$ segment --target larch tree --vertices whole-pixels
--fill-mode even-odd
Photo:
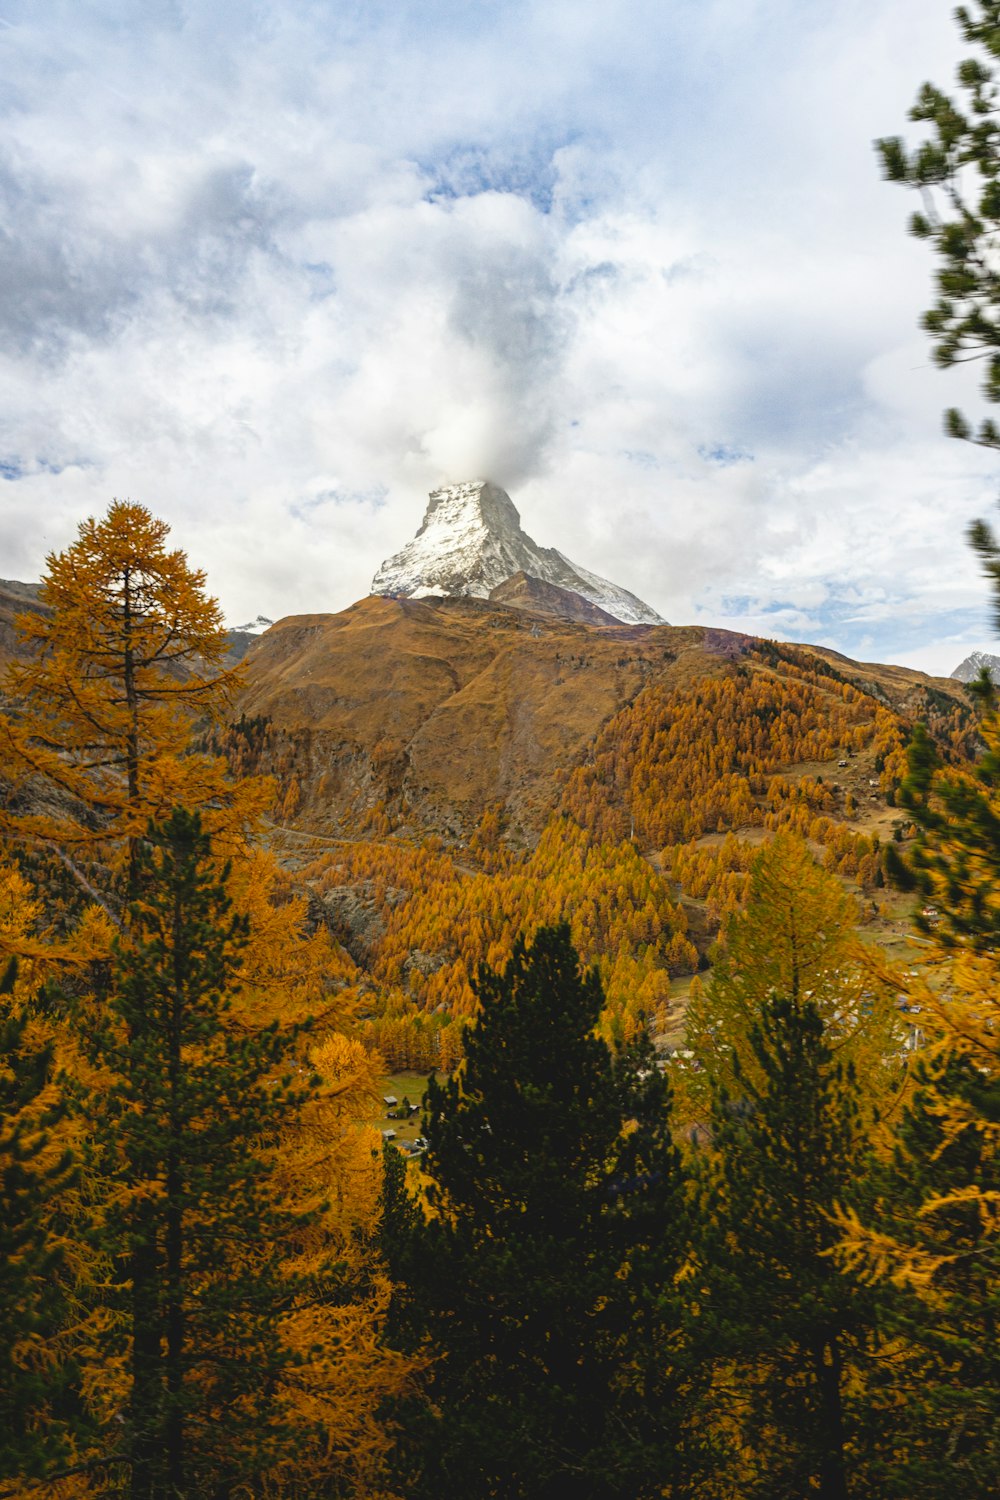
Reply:
[[[78,1359],[85,1409],[99,1437],[78,1450],[82,1486],[117,1494],[119,1477],[144,1500],[181,1481],[201,1495],[203,1475],[216,1475],[218,1495],[253,1467],[261,1483],[288,1493],[366,1493],[387,1443],[377,1415],[381,1394],[405,1380],[409,1365],[379,1346],[389,1287],[372,1244],[379,1170],[358,1131],[372,1064],[345,1069],[336,1030],[350,1019],[352,966],[323,929],[308,930],[305,899],[252,839],[255,817],[272,799],[270,782],[230,780],[224,761],[197,752],[195,731],[224,712],[237,680],[223,669],[225,638],[216,604],[205,596],[203,575],[166,544],[167,528],[140,506],[115,502],[105,519],[85,522],[75,543],[49,560],[40,613],[21,620],[34,654],[11,669],[0,731],[1,826],[22,864],[44,874],[49,923],[45,935],[0,927],[0,949],[60,977],[54,1033],[74,1106],[71,1136],[83,1144],[79,1190],[101,1274],[80,1292],[83,1304],[49,1344]],[[304,1474],[293,1485],[290,1434]]]
[[[886,1493],[922,1500],[952,1490],[977,1499],[991,1493],[1000,1461],[1000,1363],[997,1335],[1000,1318],[1000,1011],[997,999],[997,936],[1000,931],[996,892],[1000,878],[1000,723],[990,714],[981,727],[987,750],[972,771],[940,765],[925,735],[915,735],[903,800],[919,828],[914,846],[891,866],[899,884],[918,891],[923,904],[919,918],[930,941],[923,971],[903,977],[901,989],[923,1042],[914,1064],[915,1086],[897,1130],[894,1153],[874,1172],[866,1203],[844,1214],[843,1260],[879,1289],[885,1325],[900,1339],[897,1390],[888,1420],[898,1439],[886,1459]]]
[[[678,1102],[693,1120],[707,1120],[711,1097],[721,1089],[736,1096],[748,1081],[761,1083],[760,1063],[750,1038],[772,994],[798,1005],[810,1000],[823,1020],[826,1041],[840,1062],[853,1064],[863,1083],[869,1124],[887,1115],[896,1106],[903,1077],[900,1059],[907,1029],[898,1009],[896,979],[858,939],[856,906],[837,877],[816,864],[803,838],[781,831],[753,858],[746,904],[727,921],[710,981],[695,990],[686,1019],[687,1046],[697,1067],[677,1067]]]
[[[84,521],[74,544],[49,556],[40,594],[41,611],[21,615],[18,623],[31,656],[9,665],[4,696],[11,708],[0,717],[0,769],[7,784],[0,824],[10,839],[52,853],[67,865],[87,895],[126,905],[136,844],[150,818],[162,818],[176,805],[205,806],[214,799],[227,808],[237,794],[217,760],[191,753],[192,722],[217,716],[229,702],[235,678],[222,669],[227,642],[218,604],[204,593],[205,574],[190,567],[183,552],[167,549],[168,526],[139,504],[115,500],[104,519]],[[118,889],[109,890],[109,867],[118,864]]]
[[[894,1154],[874,1169],[863,1200],[842,1212],[840,1256],[851,1271],[868,1279],[879,1296],[883,1326],[898,1340],[893,1387],[884,1399],[884,1429],[892,1438],[884,1458],[886,1495],[925,1500],[950,1492],[981,1500],[994,1493],[1000,1458],[1000,1216],[1000,1013],[995,955],[966,950],[938,950],[938,962],[909,980],[910,1010],[917,1011],[924,1044],[915,1061],[915,1086],[897,1131]]]

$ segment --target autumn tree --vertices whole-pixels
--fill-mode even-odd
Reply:
[[[908,991],[926,1042],[916,1062],[916,1087],[898,1129],[895,1152],[874,1174],[863,1204],[842,1215],[841,1257],[847,1266],[870,1281],[880,1298],[883,1325],[898,1341],[893,1387],[884,1399],[885,1494],[922,1500],[949,1492],[981,1500],[994,1493],[1000,1461],[1000,1344],[1000,1237],[997,1210],[1000,1194],[1000,1037],[995,954],[979,955],[967,949],[952,953],[929,975],[913,975]]]
[[[670,1134],[666,1087],[646,1052],[638,1064],[617,1063],[594,1031],[603,1000],[595,973],[582,974],[566,926],[539,930],[530,947],[519,941],[503,973],[482,970],[477,986],[482,1012],[467,1036],[465,1065],[447,1085],[432,1084],[426,1101],[431,1219],[386,1231],[395,1269],[404,1281],[402,1315],[414,1338],[426,1337],[441,1356],[431,1365],[424,1419],[410,1424],[408,1495],[438,1494],[446,1486],[469,1496],[660,1496],[670,1484],[680,1440],[679,1377],[670,1347],[677,1328],[672,1291],[683,1235],[683,1182]]]
[[[217,716],[229,701],[234,679],[222,669],[227,643],[218,604],[204,593],[205,574],[190,567],[182,551],[167,549],[168,527],[138,503],[114,501],[104,519],[83,522],[77,540],[61,553],[50,554],[40,593],[41,610],[18,617],[30,658],[10,665],[4,689],[10,712],[0,716],[0,767],[8,784],[0,822],[10,838],[54,853],[70,868],[86,895],[108,899],[107,864],[124,859],[126,888],[133,879],[136,842],[149,819],[164,817],[174,805],[204,806],[215,799],[228,806],[235,790],[225,785],[220,762],[190,753],[192,720]]]
[[[699,1067],[678,1070],[678,1088],[687,1110],[704,1120],[713,1090],[737,1094],[750,1082],[761,1083],[760,1063],[750,1038],[773,994],[801,1007],[808,998],[821,1016],[827,1043],[841,1063],[852,1062],[863,1082],[870,1125],[894,1106],[901,1078],[900,1058],[905,1029],[896,1004],[894,980],[862,945],[856,933],[856,907],[836,876],[816,864],[802,838],[783,831],[757,853],[750,867],[747,903],[728,920],[709,983],[695,991],[686,1018],[687,1043]]]
[[[54,1046],[33,1027],[30,1005],[15,998],[16,962],[12,959],[0,981],[0,1478],[39,1477],[68,1457],[68,1394],[73,1378],[72,1363],[53,1344],[53,1334],[67,1315],[69,1272],[67,1268],[65,1222],[60,1226],[59,1204],[76,1178],[77,1165],[60,1132],[68,1104],[55,1080]]]
[[[845,1217],[844,1260],[867,1275],[881,1294],[884,1322],[900,1339],[896,1390],[886,1417],[898,1439],[885,1459],[887,1494],[927,1498],[951,1488],[974,1497],[989,1494],[999,1462],[996,1392],[1000,1385],[996,1332],[1000,1310],[1000,1259],[996,1207],[1000,1194],[1000,1023],[996,998],[996,953],[1000,922],[1000,722],[990,713],[981,724],[985,753],[972,768],[944,766],[919,725],[909,751],[910,771],[899,796],[918,829],[911,849],[894,855],[889,866],[898,884],[920,895],[917,920],[929,940],[924,970],[904,977],[900,989],[923,1043],[914,1065],[915,1087],[897,1131],[894,1153],[874,1174],[867,1204]]]

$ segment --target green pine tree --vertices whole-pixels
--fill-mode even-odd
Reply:
[[[482,970],[477,987],[481,1008],[477,1025],[467,1033],[465,1067],[449,1083],[429,1087],[425,1125],[431,1218],[401,1235],[398,1207],[386,1239],[393,1271],[406,1279],[401,1310],[412,1340],[427,1339],[439,1355],[431,1367],[423,1419],[411,1422],[406,1493],[415,1497],[448,1491],[470,1497],[637,1497],[669,1493],[680,1427],[674,1284],[684,1241],[683,1177],[669,1131],[669,1097],[647,1044],[615,1060],[594,1031],[604,1002],[596,971],[583,975],[566,926],[540,930],[530,948],[519,942],[503,974]]]
[[[236,1028],[229,1014],[246,924],[234,915],[198,815],[178,809],[138,845],[136,867],[141,899],[134,904],[130,947],[118,949],[104,1015],[91,1040],[92,1060],[106,1070],[106,1087],[95,1105],[89,1173],[100,1183],[104,1246],[115,1268],[110,1306],[129,1335],[127,1412],[123,1437],[131,1500],[158,1500],[235,1494],[276,1456],[287,1436],[275,1404],[276,1385],[290,1358],[281,1343],[278,1321],[302,1290],[281,1268],[281,1245],[303,1222],[280,1206],[269,1180],[268,1152],[284,1123],[308,1096],[310,1087],[288,1065],[292,1037],[275,1026],[251,1033]]]
[[[889,845],[886,855],[887,870],[896,886],[917,893],[921,904],[914,918],[919,929],[945,947],[992,951],[1000,941],[1000,735],[1000,720],[992,712],[981,722],[984,752],[973,767],[946,767],[923,724],[916,724],[908,751],[909,772],[898,793],[898,803],[910,814],[917,828],[916,840],[905,854]]]
[[[988,403],[1000,402],[1000,277],[996,268],[995,249],[1000,228],[1000,87],[996,68],[1000,55],[1000,3],[996,0],[977,0],[954,11],[964,42],[976,50],[958,65],[957,80],[960,92],[955,98],[933,83],[922,85],[909,119],[928,128],[924,139],[911,150],[898,135],[875,142],[886,179],[919,191],[923,205],[910,219],[910,233],[932,245],[938,257],[936,301],[921,321],[933,340],[932,357],[942,369],[980,359],[984,363],[983,396]],[[971,524],[968,537],[980,556],[993,592],[994,621],[1000,629],[1000,547],[991,527],[981,519]],[[990,418],[975,427],[954,407],[944,414],[948,434],[990,448],[1000,448],[1000,427]]]
[[[857,1439],[857,1416],[852,1403],[872,1326],[872,1300],[857,1281],[841,1273],[830,1254],[840,1235],[830,1215],[852,1186],[862,1154],[853,1072],[835,1063],[818,1008],[808,997],[795,1002],[774,994],[763,1004],[749,1039],[755,1066],[744,1073],[736,1059],[737,1094],[716,1087],[712,1112],[713,1158],[704,1171],[701,1196],[700,1271],[692,1293],[702,1348],[717,1368],[716,1401],[735,1383],[738,1394],[726,1419],[739,1434],[736,1451],[753,1455],[736,1490],[743,1500],[798,1500],[813,1493],[823,1500],[844,1500],[855,1494],[848,1451]]]

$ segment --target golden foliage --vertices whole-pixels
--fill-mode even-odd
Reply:
[[[380,1340],[392,1287],[372,1248],[381,1188],[381,1139],[377,1130],[358,1121],[371,1117],[377,1097],[381,1063],[360,1042],[332,1032],[311,1047],[307,1061],[319,1078],[319,1091],[289,1128],[277,1154],[274,1189],[285,1205],[310,1214],[297,1243],[286,1248],[289,1275],[311,1277],[334,1255],[341,1264],[342,1296],[326,1295],[292,1307],[283,1322],[280,1335],[297,1360],[283,1373],[280,1400],[287,1421],[303,1433],[294,1457],[264,1477],[266,1493],[282,1494],[293,1481],[296,1492],[318,1492],[329,1475],[350,1477],[354,1493],[369,1498],[377,1485],[390,1442],[379,1412],[383,1401],[404,1392],[418,1365],[383,1346]]]
[[[553,816],[534,849],[520,856],[494,848],[489,871],[464,871],[431,840],[418,847],[399,841],[349,846],[321,861],[305,874],[323,891],[346,881],[363,882],[384,928],[373,944],[369,968],[385,992],[380,1009],[395,1020],[410,1010],[468,1021],[478,1005],[469,981],[482,963],[498,969],[508,961],[517,932],[529,937],[541,926],[567,919],[583,963],[598,965],[607,998],[606,1024],[615,1034],[629,1036],[641,1025],[641,1017],[657,1015],[668,1002],[670,974],[689,972],[697,965],[698,953],[687,936],[687,920],[665,880],[629,842],[597,841],[569,818]],[[391,1027],[369,1032],[396,1066],[425,1066],[390,1041]]]
[[[204,595],[204,573],[190,568],[183,553],[166,549],[167,526],[138,504],[115,501],[104,519],[83,522],[77,540],[61,553],[49,555],[40,598],[49,612],[23,614],[17,623],[32,653],[29,660],[10,664],[4,689],[11,713],[0,716],[0,765],[9,787],[0,822],[7,835],[34,846],[55,847],[71,865],[78,855],[106,860],[177,804],[204,808],[211,831],[240,824],[270,800],[267,788],[228,782],[223,761],[189,752],[193,720],[217,718],[227,707],[238,678],[220,669],[227,644],[217,603]]]
[[[610,721],[597,739],[591,761],[570,775],[562,804],[580,824],[602,837],[624,837],[632,828],[645,844],[657,847],[684,842],[704,834],[764,825],[770,775],[782,767],[805,761],[821,761],[868,746],[876,732],[874,701],[848,684],[797,670],[785,663],[782,675],[740,666],[732,675],[707,677],[684,689],[652,685]]]
[[[764,1001],[773,994],[795,1001],[809,999],[816,1004],[836,1059],[852,1064],[865,1085],[863,1093],[871,1127],[898,1105],[906,1027],[897,1004],[902,984],[860,940],[856,931],[856,905],[834,876],[816,864],[803,840],[784,830],[758,852],[749,868],[749,887],[745,907],[729,917],[709,983],[692,990],[686,1020],[687,1045],[697,1066],[678,1066],[678,1092],[690,1117],[706,1117],[711,1084],[721,1085],[734,1095],[739,1093],[736,1059],[744,1077],[757,1077],[759,1068],[748,1039]]]

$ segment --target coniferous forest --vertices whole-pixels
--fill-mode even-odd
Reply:
[[[460,890],[440,839],[381,852],[350,845],[311,873],[330,886],[352,865],[383,885],[389,979],[440,930],[452,932],[452,967],[418,976],[432,1013],[447,1000],[458,1018],[424,1100],[425,1155],[411,1162],[372,1125],[397,1016],[372,1014],[352,961],[279,855],[272,814],[294,818],[299,790],[242,765],[262,727],[237,718],[242,680],[205,578],[142,505],[118,501],[49,557],[38,607],[19,617],[22,648],[5,671],[0,718],[0,1500],[350,1500],[487,1500],[992,1500],[1000,1467],[1000,715],[988,674],[975,685],[978,720],[903,733],[887,710],[867,721],[860,690],[836,676],[823,711],[814,662],[774,643],[755,643],[764,676],[742,671],[640,696],[608,721],[532,851],[515,861],[489,812],[463,855],[472,872]],[[948,187],[951,218],[917,214],[912,226],[941,256],[940,299],[925,319],[942,366],[985,353],[987,400],[1000,401],[995,234],[998,154],[992,65],[970,61],[960,74],[967,110],[927,85],[913,114],[932,135],[912,156],[896,139],[880,143],[887,177],[917,190]],[[781,776],[795,756],[821,762],[856,744],[876,744],[881,772],[910,832],[888,848],[834,826],[827,784]],[[709,971],[690,989],[683,1046],[658,1047],[657,1015],[672,976],[697,964],[679,891],[711,899],[720,929]],[[918,960],[898,968],[864,936],[850,879],[867,899],[887,881],[912,895]],[[965,40],[1000,57],[1000,5],[958,12]],[[1000,543],[981,521],[970,536],[998,590]],[[1000,448],[1000,432],[950,413],[953,435]],[[668,776],[695,725],[716,740]],[[975,163],[986,186],[977,201],[962,198],[959,171]],[[409,896],[386,895],[392,869],[408,871]]]

